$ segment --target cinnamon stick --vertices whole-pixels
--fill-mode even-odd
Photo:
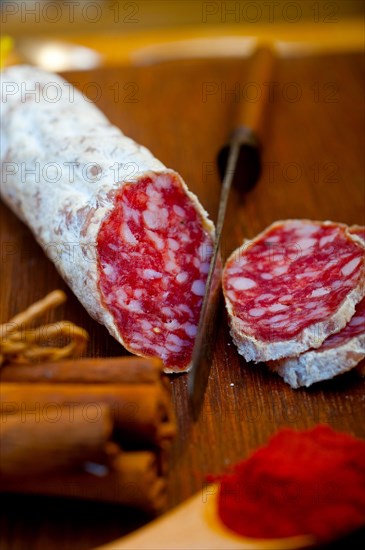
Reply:
[[[83,469],[65,471],[44,476],[33,476],[22,480],[9,478],[2,480],[1,488],[3,492],[14,492],[19,493],[69,497],[73,498],[113,502],[137,507],[151,513],[159,512],[166,505],[166,482],[158,473],[156,457],[152,452],[141,451],[139,452],[120,452],[111,461],[109,465],[94,463],[90,462],[85,464]]]
[[[16,476],[19,480],[25,477],[48,473],[57,470],[81,465],[86,461],[101,461],[106,459],[106,446],[112,432],[112,422],[110,410],[104,405],[100,405],[101,415],[91,422],[86,416],[81,406],[76,407],[71,411],[67,408],[52,409],[56,415],[51,421],[44,416],[30,415],[26,417],[19,413],[3,418],[0,426],[1,432],[0,457],[0,476]]]
[[[166,388],[162,385],[145,383],[139,384],[91,384],[41,383],[37,384],[5,382],[1,384],[0,390],[1,400],[1,419],[7,418],[9,415],[21,413],[23,417],[48,415],[48,406],[73,408],[81,405],[84,414],[89,418],[94,418],[101,414],[101,405],[106,404],[110,406],[115,428],[120,438],[134,443],[159,445],[162,441],[173,437],[175,429],[169,397]]]
[[[125,357],[99,358],[89,358],[74,360],[64,360],[56,362],[45,362],[40,364],[26,365],[9,364],[2,367],[0,371],[0,380],[4,382],[19,382],[86,383],[121,383],[125,384],[156,383],[160,380],[162,371],[162,361],[156,358],[145,358],[133,356]]]

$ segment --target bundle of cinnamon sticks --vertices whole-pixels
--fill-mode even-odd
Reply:
[[[158,512],[164,507],[166,494],[164,476],[169,444],[175,433],[175,425],[168,386],[162,376],[162,365],[159,360],[134,357],[65,360],[52,363],[5,365],[0,370],[1,415],[0,466],[0,491],[54,495],[116,502],[140,507],[150,512]]]

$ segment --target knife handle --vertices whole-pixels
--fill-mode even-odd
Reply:
[[[231,184],[243,194],[249,192],[255,185],[261,174],[261,142],[264,132],[267,107],[270,99],[270,81],[274,72],[275,58],[273,50],[268,46],[262,46],[256,50],[250,61],[251,65],[246,82],[255,86],[258,91],[257,99],[249,101],[240,100],[235,117],[235,121],[229,141],[219,152],[217,159],[220,176],[223,181],[227,168],[229,155],[233,145],[239,146],[239,151]]]
[[[234,133],[239,137],[242,132],[241,127],[249,128],[260,142],[265,128],[265,118],[266,112],[270,99],[270,84],[273,74],[275,62],[275,56],[272,48],[268,46],[262,46],[257,49],[251,59],[251,67],[247,76],[245,79],[246,85],[252,83],[253,93],[257,92],[257,98],[253,97],[252,100],[246,99],[239,102],[235,120]]]

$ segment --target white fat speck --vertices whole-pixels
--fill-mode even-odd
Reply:
[[[336,238],[336,234],[334,233],[333,233],[321,238],[319,242],[319,246],[322,247],[331,242]]]
[[[307,278],[314,278],[318,277],[318,272],[312,271],[305,271],[305,272],[297,274],[295,276],[296,279],[299,280]]]
[[[204,296],[205,290],[205,285],[204,281],[200,280],[195,280],[192,285],[191,289],[192,293],[198,296]]]
[[[153,229],[157,229],[157,228],[161,227],[160,222],[159,216],[157,212],[152,212],[149,210],[145,210],[143,213],[143,219],[148,228]]]
[[[174,251],[170,249],[167,249],[166,254],[167,258],[172,261],[174,262],[176,261],[176,257]]]
[[[165,189],[170,187],[170,177],[167,175],[160,174],[156,180],[155,183],[156,187],[160,189]]]
[[[278,249],[276,250],[269,247],[265,249],[260,251],[260,258],[265,258],[269,256],[274,258],[276,256],[282,256],[282,252]],[[265,244],[269,244],[271,243],[266,243],[265,241]]]
[[[274,313],[288,309],[288,306],[283,304],[277,303],[268,307],[268,310],[273,313]]]
[[[171,250],[176,251],[179,249],[179,243],[175,239],[169,238],[168,239],[168,245]]]
[[[273,324],[274,324],[276,329],[284,327],[288,325],[288,321],[286,318],[286,320],[274,322]],[[270,325],[270,322],[269,323]]]
[[[292,300],[292,296],[291,294],[287,294],[282,296],[277,300],[280,302],[287,302]]]
[[[276,324],[275,328],[279,328],[283,326],[285,326],[286,327],[288,332],[291,331],[293,331],[297,329],[297,323],[295,322],[291,323],[290,321],[286,320],[285,322],[279,323]]]
[[[110,243],[108,244],[108,248],[109,248],[114,251],[118,251],[118,246],[114,245],[116,244]]]
[[[174,319],[167,321],[165,324],[166,329],[169,331],[174,331],[180,327],[180,323],[175,319]]]
[[[148,203],[147,204],[147,210],[150,212],[155,213],[159,213],[161,209],[161,206],[155,202],[150,202]]]
[[[184,329],[186,333],[189,337],[195,337],[197,333],[197,326],[193,325],[190,323],[185,323],[184,325]]]
[[[126,220],[132,219],[133,220],[136,222],[140,221],[139,220],[140,212],[130,207],[125,204],[122,204],[123,216]]]
[[[103,267],[104,272],[105,274],[111,282],[115,282],[117,278],[117,271],[114,267],[109,264],[105,264]]]
[[[116,300],[120,306],[125,306],[126,301],[127,299],[127,295],[123,289],[121,288],[120,288],[116,290],[115,293]]]
[[[287,314],[277,314],[279,315],[275,315],[270,318],[270,322],[273,323],[277,323],[275,322],[281,321],[285,319],[287,319]]]
[[[297,247],[299,248],[300,252],[302,255],[306,255],[311,252],[313,248],[317,242],[317,240],[312,238],[300,238],[296,243]]]
[[[140,334],[136,333],[134,333],[131,338],[131,344],[136,345],[143,345],[145,342],[145,337]],[[137,320],[140,321],[140,319]]]
[[[318,272],[316,271],[311,270],[313,269],[308,268],[306,269],[305,270],[305,277],[309,277],[313,276],[314,278],[318,276]]]
[[[210,264],[205,262],[201,264],[200,268],[200,272],[204,274],[207,274],[209,272]]]
[[[199,259],[200,258],[194,257],[193,260],[193,264],[196,269],[200,269],[201,263]]]
[[[162,273],[159,272],[152,269],[144,269],[143,272],[143,277],[149,280],[158,279],[159,279],[162,277]]]
[[[309,302],[303,306],[305,307],[303,308],[308,309],[313,309],[317,307],[318,307],[318,303],[316,302]]]
[[[248,314],[252,317],[262,317],[264,314],[266,310],[265,308],[251,308],[248,312]]]
[[[158,191],[154,189],[154,187],[150,184],[149,184],[146,189],[146,193],[149,198],[153,199],[156,203],[160,203],[161,201],[161,196]]]
[[[182,347],[174,344],[166,343],[165,345],[168,350],[172,352],[176,352],[176,353],[181,351]]]
[[[327,270],[331,270],[336,264],[337,266],[338,258],[336,257],[334,257],[326,264],[322,270],[323,271]],[[348,255],[345,255],[341,257],[344,258]]]
[[[269,280],[273,279],[273,275],[270,273],[261,273],[261,278],[265,280]]]
[[[132,300],[126,305],[126,309],[131,312],[138,313],[143,313],[143,310],[141,306],[141,302],[137,300]]]
[[[148,321],[145,319],[141,319],[140,324],[141,326],[144,330],[148,331],[152,329],[152,324]]]
[[[311,293],[311,297],[318,297],[323,296],[327,294],[331,291],[331,289],[325,288],[316,288],[318,289],[314,289]]]
[[[137,244],[137,240],[130,229],[127,223],[122,223],[120,229],[120,234],[123,241],[129,244],[133,245]]]
[[[165,265],[165,267],[166,271],[170,271],[171,272],[175,270],[177,270],[177,264],[175,262],[171,261],[167,261]]]
[[[186,313],[191,317],[193,316],[193,312],[192,312],[191,308],[190,308],[185,304],[180,304],[175,308],[178,310],[184,313]]]
[[[147,229],[146,232],[147,237],[156,245],[157,250],[163,250],[164,246],[164,241],[155,233],[154,232]]]
[[[141,289],[135,289],[133,294],[136,299],[137,299],[141,298],[143,294],[143,290]]]
[[[352,260],[344,265],[341,271],[344,276],[347,276],[351,274],[356,268],[359,264],[361,260],[360,258],[355,258]]]
[[[242,266],[247,264],[247,260],[245,258],[241,258],[240,261],[240,265],[233,265],[227,269],[227,273],[229,276],[240,275],[242,271]]]
[[[168,350],[174,352],[179,352],[185,346],[186,342],[185,342],[177,336],[174,334],[169,334],[167,337],[165,345]]]
[[[185,212],[184,211],[181,207],[177,205],[173,205],[173,211],[174,211],[176,215],[183,217],[185,216]]]
[[[270,300],[275,299],[275,296],[273,294],[269,293],[265,293],[259,296],[258,296],[256,300],[257,302]]]
[[[170,333],[167,337],[166,341],[167,343],[171,343],[179,346],[183,346],[184,344],[184,340],[183,340],[176,335],[177,334]]]
[[[277,276],[287,273],[288,269],[288,266],[284,266],[286,265],[282,266],[278,266],[273,269],[274,276],[275,275]]]
[[[317,232],[318,230],[318,226],[314,225],[304,224],[303,226],[303,223],[299,221],[295,221],[292,223],[288,224],[289,229],[290,228],[295,228],[295,230],[296,234],[302,237],[305,237]]]
[[[179,283],[183,283],[187,281],[188,279],[188,273],[186,272],[180,272],[176,277],[176,281]]]
[[[236,290],[246,290],[252,288],[256,286],[256,282],[251,279],[244,277],[237,277],[231,281],[232,287]]]
[[[328,314],[328,310],[329,309],[321,307],[323,308],[318,307],[318,303],[317,306],[317,308],[315,310],[313,309],[308,312],[308,320],[321,318],[325,318]]]
[[[165,306],[161,308],[161,310],[162,314],[168,317],[172,317],[174,316],[174,312],[172,308]]]

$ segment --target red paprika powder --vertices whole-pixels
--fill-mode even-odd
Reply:
[[[218,513],[222,521],[227,527],[245,537],[271,539],[301,535],[313,535],[318,542],[325,542],[344,535],[360,527],[365,524],[365,442],[345,433],[337,432],[328,426],[320,425],[307,431],[297,431],[290,429],[283,429],[271,438],[266,446],[257,450],[246,460],[235,466],[231,472],[219,478],[221,484],[218,499]]]

